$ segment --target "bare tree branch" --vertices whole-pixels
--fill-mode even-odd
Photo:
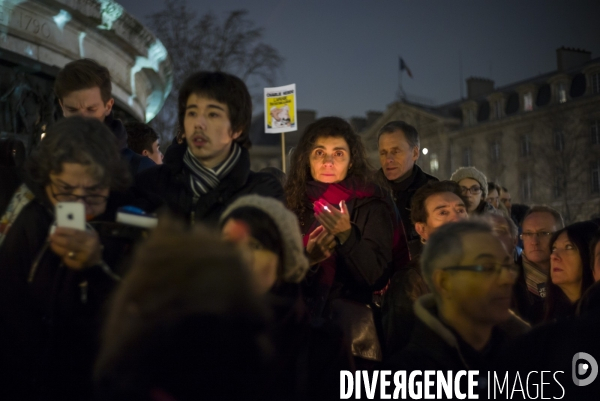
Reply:
[[[209,12],[200,16],[188,7],[187,2],[178,0],[164,0],[164,9],[149,16],[151,27],[168,51],[174,66],[174,74],[173,89],[161,111],[151,123],[161,136],[161,141],[169,141],[175,135],[177,112],[177,92],[187,76],[196,71],[204,70],[223,71],[237,75],[245,81],[255,101],[262,98],[262,87],[273,84],[284,63],[284,59],[276,49],[262,41],[263,29],[257,26],[249,19],[247,10],[237,10],[230,12],[224,20],[220,20],[215,14]]]

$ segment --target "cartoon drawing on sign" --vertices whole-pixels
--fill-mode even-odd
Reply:
[[[279,128],[290,127],[292,126],[290,116],[290,109],[287,104],[281,107],[274,106],[270,109],[270,113],[272,118],[271,122],[272,122],[271,126],[274,128]]]

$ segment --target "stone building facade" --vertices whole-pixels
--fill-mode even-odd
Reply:
[[[421,152],[418,164],[427,172],[446,180],[460,166],[474,166],[483,171],[489,179],[509,189],[514,203],[545,204],[558,208],[568,222],[585,219],[600,214],[600,58],[592,59],[590,53],[582,50],[562,48],[557,50],[557,70],[496,89],[492,80],[478,78],[467,78],[467,98],[435,107],[422,105],[404,100],[391,104],[381,117],[360,133],[368,147],[371,160],[378,166],[377,132],[388,121],[403,120],[416,127],[421,136]]]
[[[124,11],[123,7],[113,0],[1,0],[0,5],[0,116],[0,137],[14,136],[20,139],[29,147],[34,146],[47,126],[61,115],[52,89],[54,78],[59,70],[68,62],[85,57],[94,59],[107,67],[111,72],[116,113],[118,117],[148,122],[159,112],[172,87],[172,66],[166,50],[159,40],[140,23]]]

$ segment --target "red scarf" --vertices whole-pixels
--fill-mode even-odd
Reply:
[[[338,183],[328,184],[315,181],[309,181],[306,185],[306,192],[308,201],[313,204],[317,201],[324,200],[334,206],[338,206],[342,200],[347,203],[352,200],[373,197],[383,200],[388,206],[392,221],[398,223],[394,225],[394,237],[392,246],[396,249],[404,232],[401,223],[397,218],[394,211],[394,206],[391,196],[378,186],[372,183],[364,183],[354,178],[348,178]],[[315,289],[320,295],[316,297],[321,300],[326,300],[330,289],[334,282],[336,270],[336,255],[334,251],[330,257],[324,261],[320,263],[320,268],[315,274],[313,284],[321,288]],[[317,302],[321,305],[316,305],[310,302],[311,315],[320,317],[325,303]],[[315,219],[303,237],[304,246],[306,247],[311,232],[318,227],[320,223]],[[352,214],[351,205],[348,205],[349,213]]]

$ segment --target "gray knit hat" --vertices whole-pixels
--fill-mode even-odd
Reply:
[[[220,224],[226,221],[228,216],[236,209],[244,207],[252,207],[260,210],[265,213],[273,220],[280,234],[284,248],[283,253],[284,257],[283,264],[283,281],[288,282],[298,283],[304,278],[309,267],[308,259],[305,257],[302,237],[298,220],[295,214],[289,210],[279,201],[273,198],[256,195],[248,195],[239,198],[228,207],[221,216],[220,220]]]
[[[458,183],[465,178],[470,178],[478,181],[481,187],[482,191],[482,199],[486,199],[488,192],[488,188],[487,179],[485,175],[480,171],[474,167],[459,167],[451,176],[450,180]]]

